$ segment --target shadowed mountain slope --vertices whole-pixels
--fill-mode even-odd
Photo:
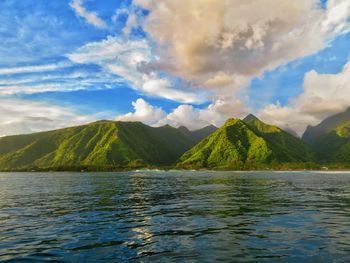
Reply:
[[[302,139],[306,142],[310,144],[312,144],[316,142],[318,138],[331,132],[334,131],[337,127],[350,121],[350,107],[345,111],[343,112],[329,117],[324,120],[319,124],[313,127],[312,126],[308,126],[302,137]]]

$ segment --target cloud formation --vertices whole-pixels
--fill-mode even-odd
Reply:
[[[276,125],[287,130],[294,130],[301,136],[307,125],[316,125],[328,116],[344,111],[350,106],[350,60],[339,74],[322,74],[313,70],[306,73],[304,78],[303,91],[299,96],[291,99],[287,105],[282,106],[280,103],[270,104],[259,110],[257,114],[262,120],[268,123]],[[200,109],[196,108],[191,105],[181,105],[169,113],[165,113],[162,109],[151,105],[144,100],[140,99],[133,103],[135,111],[119,117],[118,120],[141,121],[153,126],[160,126],[168,124],[175,127],[185,126],[192,130],[198,129],[211,124],[216,126],[220,126],[229,118],[233,117],[238,118],[243,118],[252,111],[241,101],[226,97],[218,98],[206,108]]]
[[[68,55],[68,58],[75,63],[88,64],[96,64],[100,66],[108,72],[120,76],[130,83],[132,87],[144,93],[155,96],[159,96],[167,99],[174,100],[186,103],[194,103],[203,102],[204,98],[200,93],[196,93],[190,90],[185,90],[180,87],[175,85],[170,78],[160,76],[157,72],[151,70],[145,71],[142,68],[144,64],[150,62],[153,58],[152,49],[147,40],[129,40],[125,42],[121,38],[111,36],[102,41],[89,43],[79,49],[75,52]]]
[[[106,23],[102,19],[98,17],[98,15],[94,12],[87,11],[83,5],[83,1],[81,0],[72,0],[70,3],[71,8],[75,11],[77,15],[83,18],[90,24],[94,26],[99,28],[103,28],[107,27]]]
[[[301,135],[307,125],[316,125],[325,118],[331,115],[346,110],[350,105],[350,60],[339,74],[320,74],[313,70],[305,74],[303,87],[303,91],[298,97],[291,99],[288,105],[284,106],[278,104],[271,104],[260,110],[259,114],[264,120],[281,126],[282,127],[289,127],[295,130]]]
[[[214,103],[203,109],[199,109],[187,104],[179,106],[167,114],[163,109],[152,105],[140,98],[133,103],[134,111],[117,117],[116,120],[123,121],[140,121],[149,125],[157,127],[167,125],[175,127],[185,126],[191,130],[196,130],[208,125],[214,125],[218,127],[222,125],[227,119],[233,116],[226,113],[230,111],[240,115],[235,117],[245,117],[249,112],[240,101],[230,101],[230,103],[226,103],[226,100],[217,99]]]
[[[349,18],[350,14],[350,2],[346,0],[329,0],[323,9],[318,0],[304,0],[288,1],[260,0],[253,1],[239,0],[228,1],[216,0],[188,0],[185,5],[180,1],[170,0],[159,1],[145,0],[134,0],[134,4],[149,11],[149,15],[143,21],[143,28],[155,45],[154,49],[157,59],[146,61],[142,68],[147,70],[167,72],[184,80],[194,87],[214,91],[215,96],[211,97],[212,105],[206,110],[197,110],[187,105],[179,108],[162,120],[163,123],[192,123],[187,119],[193,116],[201,122],[201,113],[205,113],[218,120],[224,117],[241,116],[248,110],[242,101],[245,89],[253,78],[294,60],[316,53],[325,48],[336,36],[350,32]],[[333,79],[332,76],[321,76],[315,72],[310,72],[305,76],[304,93],[284,107],[278,104],[266,106],[260,113],[267,120],[280,117],[279,125],[289,129],[286,116],[296,114],[294,128],[300,133],[307,124],[312,124],[350,104],[348,100],[344,100],[341,91],[332,89],[329,85],[337,85],[335,79],[326,85],[324,78]]]
[[[324,47],[334,36],[348,31],[349,0],[328,1],[326,10],[321,8],[316,0],[312,1],[299,0],[291,1],[258,0],[254,1],[238,0],[231,1],[213,0],[188,0],[185,5],[180,1],[169,0],[159,1],[139,1],[134,2],[149,10],[150,14],[145,20],[144,29],[157,44],[160,60],[150,63],[149,67],[168,70],[179,76],[196,82],[198,86],[217,87],[227,86],[231,92],[234,87],[236,78],[259,76],[262,72],[273,69],[290,61],[315,53]],[[223,78],[227,81],[215,81]]]
[[[149,125],[155,125],[159,120],[164,118],[167,114],[160,108],[153,106],[141,98],[140,98],[133,102],[132,103],[132,104],[134,108],[134,112],[131,112],[124,115],[119,116],[115,119],[118,121],[139,121]]]
[[[66,67],[70,65],[67,63],[60,63],[56,64],[38,65],[26,66],[18,67],[4,68],[0,68],[0,75],[19,74],[25,73],[44,72],[54,71],[60,69],[61,69]]]
[[[101,116],[97,115],[81,115],[66,107],[62,107],[40,102],[36,102],[19,99],[1,99],[0,108],[0,136],[20,134],[25,133],[29,133],[77,125],[82,124],[96,120]]]

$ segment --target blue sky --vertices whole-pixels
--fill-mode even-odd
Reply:
[[[171,39],[165,44],[159,40],[175,35],[179,35],[189,42],[188,35],[181,35],[176,25],[169,25],[170,35],[154,25],[165,23],[157,5],[142,0],[108,1],[86,0],[41,0],[32,1],[1,0],[0,5],[0,99],[15,108],[16,102],[27,103],[44,111],[48,106],[58,110],[54,112],[68,111],[67,116],[56,115],[50,116],[51,123],[60,120],[64,126],[77,122],[92,121],[100,118],[130,120],[140,120],[152,125],[170,124],[176,126],[183,124],[196,128],[211,123],[219,126],[226,117],[240,117],[251,111],[271,121],[270,115],[266,111],[269,106],[276,105],[280,108],[287,107],[293,110],[296,106],[290,102],[303,94],[305,75],[311,71],[317,72],[321,78],[323,74],[340,75],[350,56],[350,48],[349,17],[347,12],[339,14],[347,19],[339,19],[332,23],[334,33],[324,33],[323,42],[300,51],[300,47],[290,46],[294,53],[286,55],[286,51],[281,52],[282,59],[263,53],[267,60],[253,65],[255,54],[270,43],[262,43],[276,38],[272,35],[265,39],[256,39],[254,34],[246,43],[247,49],[257,49],[239,54],[240,61],[230,55],[220,58],[214,70],[199,72],[190,67],[185,58],[180,56],[177,39]],[[10,113],[0,111],[0,127],[3,123],[4,134],[36,131],[57,127],[40,122],[25,122],[32,113],[11,109],[12,114],[17,118],[12,122],[3,116]],[[304,8],[323,9],[325,14],[338,15],[339,11],[331,13],[332,8],[336,10],[336,4],[321,0],[318,7],[313,6]],[[224,86],[208,84],[222,76],[230,80]],[[174,16],[177,12],[184,16],[183,7],[177,5],[173,7]],[[147,104],[141,104],[138,113],[134,103],[140,98]],[[315,18],[320,19],[328,20],[315,11]],[[152,119],[158,109],[160,120]],[[309,117],[311,123],[319,120],[315,116]],[[315,36],[301,35],[307,41]],[[194,118],[201,118],[197,126],[190,123],[196,122]],[[315,31],[316,43],[321,32]],[[194,38],[197,30],[194,24],[192,29]],[[173,5],[177,2],[167,0],[166,4]],[[304,20],[301,13],[295,20]],[[328,110],[321,117],[333,113]],[[175,68],[183,62],[184,68]],[[220,63],[228,63],[227,66],[220,67]],[[290,25],[290,32],[297,25]],[[33,115],[37,116],[39,111],[33,111]],[[231,108],[226,113],[222,108]],[[283,9],[287,6],[282,4],[279,8]],[[196,60],[200,54],[190,59]],[[179,62],[173,65],[168,61]],[[205,54],[202,59],[210,58]],[[345,8],[349,6],[343,0]],[[238,52],[232,48],[232,54]],[[191,22],[187,25],[191,30]],[[313,31],[315,25],[310,25]],[[204,115],[213,117],[207,119]]]

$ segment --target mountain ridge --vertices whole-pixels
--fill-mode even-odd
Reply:
[[[305,131],[302,136],[302,139],[306,142],[310,144],[314,144],[317,139],[318,138],[336,129],[337,126],[341,125],[341,124],[350,120],[350,108],[349,106],[346,110],[337,114],[332,115],[328,117],[315,126],[312,126],[308,125]]]
[[[177,167],[192,168],[229,168],[236,169],[255,168],[270,165],[274,163],[291,162],[307,162],[313,160],[313,154],[311,148],[299,139],[285,132],[276,126],[265,124],[253,115],[250,114],[242,120],[238,119],[228,119],[225,124],[212,134],[203,140],[181,156]],[[286,149],[290,145],[299,147],[298,151],[291,149]]]
[[[32,169],[45,169],[61,167],[79,167],[83,166],[90,167],[132,167],[165,166],[174,164],[180,156],[200,140],[196,131],[191,132],[186,136],[179,130],[168,125],[160,127],[151,127],[139,122],[127,122],[102,120],[95,122],[83,125],[43,132],[21,135],[13,135],[0,138],[0,170]],[[202,128],[199,134],[203,136]]]
[[[225,169],[269,169],[318,167],[325,165],[332,167],[348,167],[350,163],[350,117],[346,120],[349,109],[341,115],[341,122],[337,116],[332,116],[320,123],[330,123],[334,126],[325,128],[332,130],[315,139],[315,143],[310,145],[277,126],[268,124],[251,114],[241,120],[232,118],[227,120],[220,128],[210,125],[198,130],[191,131],[183,126],[176,128],[167,125],[160,127],[151,127],[140,122],[129,122],[102,120],[87,124],[67,128],[22,135],[13,135],[0,138],[0,170],[4,171],[25,170],[106,170],[163,167]]]

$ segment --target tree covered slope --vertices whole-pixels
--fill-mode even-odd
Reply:
[[[335,130],[340,126],[350,121],[350,106],[346,111],[333,115],[329,117],[324,120],[319,124],[313,127],[312,126],[308,126],[302,137],[302,139],[306,142],[310,144],[314,144],[318,139],[319,138],[330,133]]]
[[[316,160],[321,163],[332,164],[344,164],[349,167],[350,163],[350,107],[346,111],[333,115],[329,117],[324,120],[319,124],[313,127],[308,127],[303,136],[303,140],[311,144],[314,149],[316,156]]]
[[[258,134],[268,141],[274,152],[278,153],[277,158],[279,162],[304,162],[313,161],[314,155],[312,148],[307,144],[297,137],[296,137],[274,125],[269,125],[263,122],[257,118],[253,115],[248,115],[243,121],[249,126]]]
[[[262,165],[266,165],[274,163],[290,163],[307,162],[313,160],[313,153],[310,147],[297,138],[287,133],[275,126],[268,125],[262,122],[250,114],[244,121],[237,119],[229,119],[224,125],[211,135],[196,145],[182,156],[178,164],[179,167],[192,168],[199,168],[203,167],[210,168],[231,168],[235,169],[248,168],[256,168]]]
[[[0,138],[0,170],[7,170],[16,169],[45,168],[70,167],[88,166],[97,167],[111,166],[116,167],[134,167],[152,165],[171,165],[187,150],[192,146],[194,142],[184,135],[177,129],[167,126],[157,128],[153,128],[138,122],[123,122],[102,121],[76,127],[25,135],[12,136]]]
[[[317,158],[320,162],[327,163],[337,163],[350,165],[350,120],[347,122],[345,122],[338,126],[330,132],[317,138],[314,143],[314,147],[316,154]]]

